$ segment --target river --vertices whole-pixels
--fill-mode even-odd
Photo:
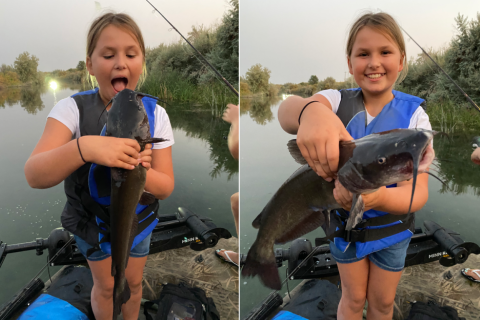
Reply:
[[[256,237],[257,230],[250,226],[252,222],[280,186],[299,166],[291,157],[287,149],[287,141],[295,137],[284,132],[276,118],[280,101],[266,101],[241,99],[241,159],[240,163],[241,181],[241,195],[240,206],[241,210],[240,241],[241,252],[246,254]],[[441,183],[430,177],[429,182],[429,200],[422,210],[416,213],[416,227],[422,227],[425,220],[433,220],[442,226],[459,232],[464,240],[480,243],[480,234],[477,229],[480,222],[479,208],[480,204],[480,167],[473,164],[470,160],[473,136],[480,135],[480,130],[470,130],[450,134],[450,139],[437,136],[434,140],[434,148],[438,158],[439,176],[448,182],[451,191],[446,190]],[[257,277],[240,279],[241,308],[240,313],[242,320],[251,309],[262,301],[271,290],[263,286]],[[324,232],[319,229],[304,236],[313,243],[315,238],[323,236]],[[285,278],[286,266],[279,269],[282,280]],[[290,291],[300,281],[289,281]],[[284,295],[287,289],[284,285],[279,294]],[[288,243],[283,247],[289,247]]]
[[[14,88],[0,91],[0,149],[2,153],[0,160],[0,218],[0,241],[10,244],[33,241],[37,238],[47,238],[52,229],[60,227],[60,215],[66,200],[62,183],[52,188],[41,190],[30,188],[26,181],[23,168],[27,160],[43,131],[48,114],[56,102],[82,90],[75,87],[66,87],[55,91],[49,88]],[[173,213],[181,205],[200,215],[210,217],[218,226],[226,228],[236,237],[236,232],[230,206],[230,196],[238,190],[238,163],[229,154],[226,137],[230,126],[218,117],[213,117],[211,109],[196,105],[180,105],[170,102],[166,109],[171,121],[175,142],[172,148],[175,177],[175,188],[170,197],[160,203],[160,213]],[[8,254],[0,270],[0,305],[7,301],[31,279],[46,262],[47,251],[43,256],[36,256],[34,251]],[[44,281],[49,278],[46,270],[41,277]],[[54,267],[49,269],[51,276],[58,268]]]

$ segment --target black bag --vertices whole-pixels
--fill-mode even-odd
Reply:
[[[190,288],[182,283],[178,285],[166,284],[161,291],[159,299],[145,302],[144,307],[144,313],[147,320],[153,320],[152,316],[148,313],[148,309],[154,304],[158,304],[158,310],[154,320],[176,320],[180,319],[189,320],[220,320],[220,317],[212,298],[207,298],[205,292],[199,288]]]
[[[457,310],[452,307],[447,306],[439,307],[435,301],[430,300],[428,303],[419,302],[411,303],[412,307],[408,316],[405,320],[465,320],[465,318],[459,318]]]

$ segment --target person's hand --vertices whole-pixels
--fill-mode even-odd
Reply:
[[[151,167],[151,163],[152,159],[151,154],[152,156],[152,144],[146,144],[145,149],[145,150],[140,153],[140,159],[142,166],[146,168],[147,170],[148,171]]]
[[[224,113],[222,119],[227,122],[232,124],[234,123],[238,123],[239,115],[239,108],[237,105],[229,104],[228,103],[227,108]]]
[[[338,169],[339,155],[339,142],[353,140],[341,121],[328,107],[319,103],[313,103],[304,110],[300,120],[300,125],[297,134],[297,144],[303,156],[312,169],[320,176],[327,181],[331,181],[336,178],[336,174]]]
[[[140,163],[140,146],[137,141],[133,139],[98,136],[82,136],[79,140],[79,145],[85,161],[90,162],[109,167],[113,167],[127,169],[131,170]],[[145,161],[149,162],[147,158]]]
[[[475,149],[471,156],[471,159],[475,164],[480,165],[480,147],[479,147]]]
[[[352,193],[347,190],[340,182],[339,179],[335,180],[335,188],[333,189],[333,193],[334,197],[337,202],[337,203],[341,205],[343,209],[349,211],[351,210],[352,200]]]
[[[350,192],[341,184],[339,180],[335,180],[335,187],[333,193],[334,197],[338,204],[342,205],[342,208],[348,211],[351,211],[352,201],[353,196],[351,192]],[[362,194],[362,196],[365,208],[364,211],[367,211],[377,206],[380,200],[383,195],[383,193],[386,189],[386,187],[381,187],[375,191],[367,194]]]

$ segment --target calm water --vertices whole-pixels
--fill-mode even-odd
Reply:
[[[24,165],[43,131],[47,115],[56,102],[81,90],[73,88],[65,88],[54,92],[50,89],[26,89],[0,90],[0,149],[2,153],[0,160],[0,240],[8,244],[33,241],[38,237],[46,238],[52,229],[60,226],[60,215],[66,200],[62,184],[46,190],[38,190],[30,188],[24,176]],[[238,190],[238,163],[230,156],[226,140],[222,138],[228,134],[229,125],[220,119],[212,117],[209,109],[185,105],[170,105],[166,109],[174,130],[175,143],[173,147],[173,160],[175,175],[175,189],[171,196],[159,204],[162,213],[173,213],[179,205],[186,207],[200,215],[211,217],[217,225],[227,229],[236,236],[235,228],[230,207],[230,196]],[[46,262],[47,251],[43,256],[36,256],[34,251],[8,254],[0,270],[0,305],[5,302],[34,276]],[[49,278],[46,270],[41,277],[45,280]],[[58,268],[50,268],[52,275]]]
[[[246,253],[255,239],[258,231],[251,226],[252,222],[280,186],[299,166],[289,155],[286,144],[293,136],[286,133],[281,129],[277,119],[278,106],[280,102],[270,101],[259,102],[245,99],[241,101],[241,223],[240,237],[241,241],[241,252]],[[480,244],[480,234],[477,229],[480,222],[479,208],[480,204],[480,167],[471,164],[470,155],[472,151],[471,140],[473,136],[480,135],[479,131],[468,133],[460,133],[452,135],[451,142],[444,138],[435,138],[434,148],[439,159],[440,176],[448,181],[453,192],[444,190],[441,183],[432,178],[429,179],[429,200],[423,209],[416,214],[416,225],[421,228],[424,220],[434,220],[442,226],[458,231],[465,241],[472,241]],[[257,278],[241,278],[241,319],[271,291],[263,286]],[[304,236],[312,241],[317,237],[322,237],[324,232],[320,229]],[[281,267],[279,271],[282,279],[285,278],[286,267]],[[290,281],[290,291],[298,281]],[[285,285],[280,293],[286,293]]]

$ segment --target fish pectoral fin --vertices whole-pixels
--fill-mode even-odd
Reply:
[[[139,204],[144,205],[149,205],[155,202],[156,199],[154,195],[146,191],[144,191],[141,196],[139,202]]]
[[[308,164],[307,163],[307,162],[301,153],[301,152],[296,142],[296,139],[291,139],[293,140],[288,141],[287,146],[290,153],[290,154],[296,162],[302,165]]]
[[[308,209],[308,212],[301,221],[295,225],[288,231],[275,240],[275,244],[281,244],[289,242],[294,240],[316,229],[321,226],[325,223],[325,217],[322,211],[313,207],[312,209]]]
[[[167,141],[169,141],[169,139],[160,138],[156,138],[152,137],[153,138],[141,139],[141,142],[145,144],[152,143],[157,143]]]
[[[345,229],[350,230],[354,228],[363,218],[364,209],[365,209],[364,203],[361,194],[353,194],[351,211],[350,212]]]

